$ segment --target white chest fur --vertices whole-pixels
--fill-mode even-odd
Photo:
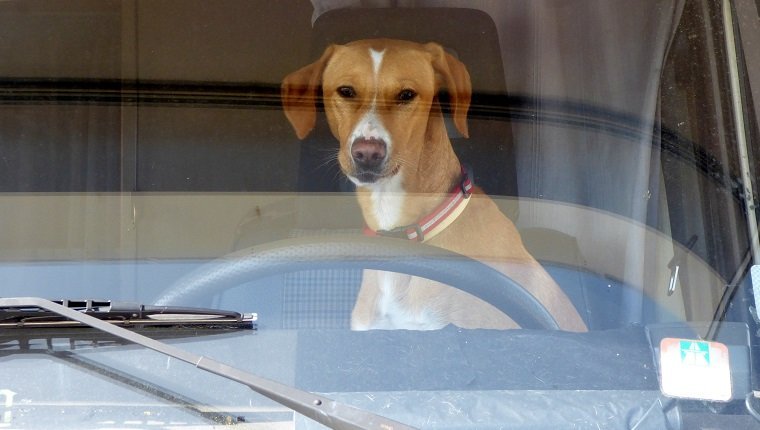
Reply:
[[[398,227],[398,223],[406,196],[406,194],[402,186],[402,174],[400,172],[392,177],[374,184],[369,187],[371,191],[370,199],[372,206],[372,211],[378,223],[379,229],[388,230]]]
[[[372,280],[377,283],[376,296],[374,301],[374,308],[371,312],[372,316],[368,320],[368,326],[355,326],[356,330],[371,329],[402,329],[431,330],[441,328],[444,324],[439,316],[428,303],[421,302],[410,295],[410,283],[414,283],[413,277],[403,274],[377,271],[373,273]],[[392,177],[372,184],[365,185],[370,191],[371,211],[377,221],[379,230],[389,230],[400,226],[399,222],[407,195],[402,185],[403,180],[402,171]]]

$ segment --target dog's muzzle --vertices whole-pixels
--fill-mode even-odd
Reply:
[[[352,143],[351,150],[351,157],[356,170],[354,175],[362,182],[371,183],[382,177],[386,166],[387,154],[387,146],[384,140],[372,138],[359,138]]]

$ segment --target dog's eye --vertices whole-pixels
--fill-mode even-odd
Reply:
[[[412,101],[417,95],[417,94],[414,90],[408,89],[404,89],[399,93],[397,97],[400,103],[408,103]]]
[[[356,92],[354,88],[350,86],[342,86],[337,89],[338,94],[342,97],[345,98],[352,98],[356,97]]]

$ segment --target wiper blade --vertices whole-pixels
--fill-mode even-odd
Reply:
[[[114,325],[136,328],[159,326],[180,326],[255,329],[256,314],[200,308],[165,306],[151,306],[130,302],[118,302],[102,300],[56,300],[51,302]],[[64,327],[73,327],[86,325],[81,322],[66,318],[58,313],[36,306],[11,306],[1,305],[0,310],[0,328]]]
[[[46,310],[63,317],[77,321],[85,325],[185,362],[192,364],[201,369],[247,386],[258,393],[328,427],[340,430],[376,429],[381,430],[413,430],[413,427],[337,401],[249,373],[214,360],[150,338],[91,316],[87,314],[45,299],[33,297],[0,298],[0,308],[38,308]]]

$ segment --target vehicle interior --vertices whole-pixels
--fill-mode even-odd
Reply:
[[[458,158],[472,169],[474,180],[518,227],[525,245],[571,299],[591,331],[588,347],[597,357],[572,367],[583,375],[626,349],[624,332],[647,344],[636,328],[686,322],[710,324],[717,316],[758,327],[750,311],[751,287],[748,275],[752,244],[730,92],[720,1],[651,0],[632,2],[483,2],[472,8],[459,1],[166,1],[0,1],[0,99],[0,214],[0,274],[5,292],[41,297],[106,298],[153,303],[168,289],[191,279],[211,260],[285,239],[360,235],[364,224],[350,184],[330,157],[339,148],[320,110],[315,130],[301,142],[280,109],[280,84],[285,75],[315,60],[327,46],[372,37],[438,42],[469,68],[473,87],[468,139],[448,127]],[[179,303],[258,313],[258,333],[313,329],[315,336],[299,338],[299,351],[312,351],[327,342],[349,342],[358,350],[393,349],[400,339],[416,342],[415,334],[346,333],[361,278],[361,269],[332,269],[276,274],[212,293],[201,303]],[[323,392],[405,389],[406,384],[424,389],[498,389],[532,383],[512,378],[519,364],[505,365],[492,358],[515,346],[531,351],[531,338],[492,338],[489,333],[470,333],[466,362],[496,374],[458,373],[451,365],[462,357],[439,359],[439,369],[427,376],[369,375],[358,366],[324,371],[346,351],[337,348],[309,361],[299,355],[291,359],[307,369],[295,376],[301,386]],[[428,334],[432,346],[407,359],[436,362],[443,344],[461,342],[455,329]],[[651,354],[643,349],[587,384],[590,388],[612,385],[613,373]],[[652,389],[651,369],[637,369],[622,377],[634,389]],[[746,116],[751,139],[758,141],[757,111]],[[549,377],[560,390],[574,387],[559,374]],[[544,332],[560,345],[572,339]],[[446,93],[441,95],[445,115],[449,116]],[[356,376],[350,384],[338,371]],[[431,375],[449,375],[446,384]]]
[[[4,261],[75,261],[83,259],[213,258],[244,247],[292,236],[359,230],[363,223],[350,197],[328,211],[320,210],[321,193],[340,196],[353,187],[324,156],[338,146],[323,120],[303,143],[296,138],[278,107],[278,86],[284,75],[315,59],[328,44],[375,37],[439,41],[469,66],[475,94],[470,114],[471,139],[451,136],[460,159],[473,168],[476,183],[498,200],[504,212],[516,222],[528,247],[570,291],[592,327],[607,328],[659,318],[710,320],[722,287],[738,269],[747,247],[731,146],[732,125],[720,89],[727,85],[719,67],[721,51],[706,53],[708,32],[700,26],[709,8],[667,1],[651,3],[667,12],[652,18],[644,4],[613,12],[593,3],[586,9],[509,4],[486,11],[461,8],[345,8],[326,11],[313,19],[311,2],[292,6],[242,2],[234,7],[209,10],[201,2],[140,4],[134,13],[120,3],[82,1],[58,6],[42,2],[36,14],[13,2],[5,3],[6,39],[2,74],[5,84],[0,145],[7,165],[0,182],[5,219],[16,228],[2,231]],[[624,54],[588,61],[605,47],[586,43],[596,29],[577,34],[570,23],[594,13],[628,18],[613,42]],[[690,261],[680,281],[696,283],[667,295],[671,262],[676,254]],[[665,314],[647,316],[642,301],[608,285],[633,285],[659,305]],[[270,24],[297,17],[286,37],[266,25],[246,25],[255,14],[271,16]],[[718,219],[729,220],[736,241],[728,243],[708,227]],[[714,63],[713,76],[691,76],[688,65],[700,61]],[[616,68],[640,67],[641,71],[616,80]],[[135,289],[132,294],[148,300],[156,287]],[[638,255],[636,263],[621,264],[632,252]],[[277,169],[261,169],[261,164],[277,161]],[[55,7],[67,10],[66,20],[56,14]],[[610,302],[622,306],[606,316]],[[705,97],[716,102],[710,105],[696,103]],[[563,40],[574,33],[578,44]],[[80,291],[87,297],[99,291]]]

